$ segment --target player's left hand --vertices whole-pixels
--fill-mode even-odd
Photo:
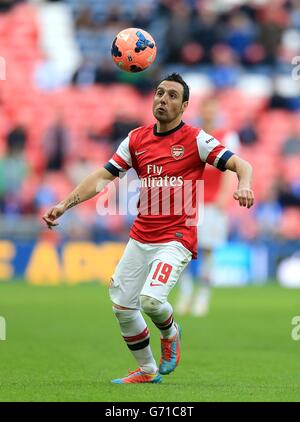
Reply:
[[[254,203],[254,194],[251,188],[238,188],[234,193],[233,195],[234,199],[239,201],[239,204],[240,206],[250,208]]]

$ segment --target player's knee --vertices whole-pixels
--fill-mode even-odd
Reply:
[[[153,297],[145,296],[142,295],[140,298],[141,305],[142,309],[146,314],[151,315],[156,313],[159,309],[161,305],[161,302],[154,298]]]
[[[136,315],[138,311],[134,309],[121,309],[114,306],[112,308],[115,315],[120,322],[124,323],[132,321],[136,318]]]

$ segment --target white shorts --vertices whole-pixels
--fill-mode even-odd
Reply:
[[[145,244],[137,241],[131,238],[126,247],[123,255],[117,266],[112,278],[109,292],[112,302],[118,305],[134,309],[140,309],[140,295],[144,295],[152,297],[163,303],[166,301],[169,293],[178,280],[181,273],[192,258],[192,253],[188,250],[178,241],[172,241],[167,243],[153,244]]]
[[[228,220],[227,215],[218,208],[212,204],[209,204],[204,206],[204,214],[203,218],[201,222],[198,226],[198,247],[205,249],[213,249],[226,243],[227,238],[228,234]]]

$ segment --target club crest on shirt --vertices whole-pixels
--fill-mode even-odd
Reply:
[[[172,157],[177,160],[181,159],[183,157],[184,153],[184,146],[180,145],[173,145],[171,149]]]

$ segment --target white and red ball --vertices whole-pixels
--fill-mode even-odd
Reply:
[[[154,39],[147,31],[137,28],[127,28],[118,33],[112,44],[111,52],[113,60],[118,67],[122,70],[132,73],[140,72],[148,68],[155,60],[157,48]]]

